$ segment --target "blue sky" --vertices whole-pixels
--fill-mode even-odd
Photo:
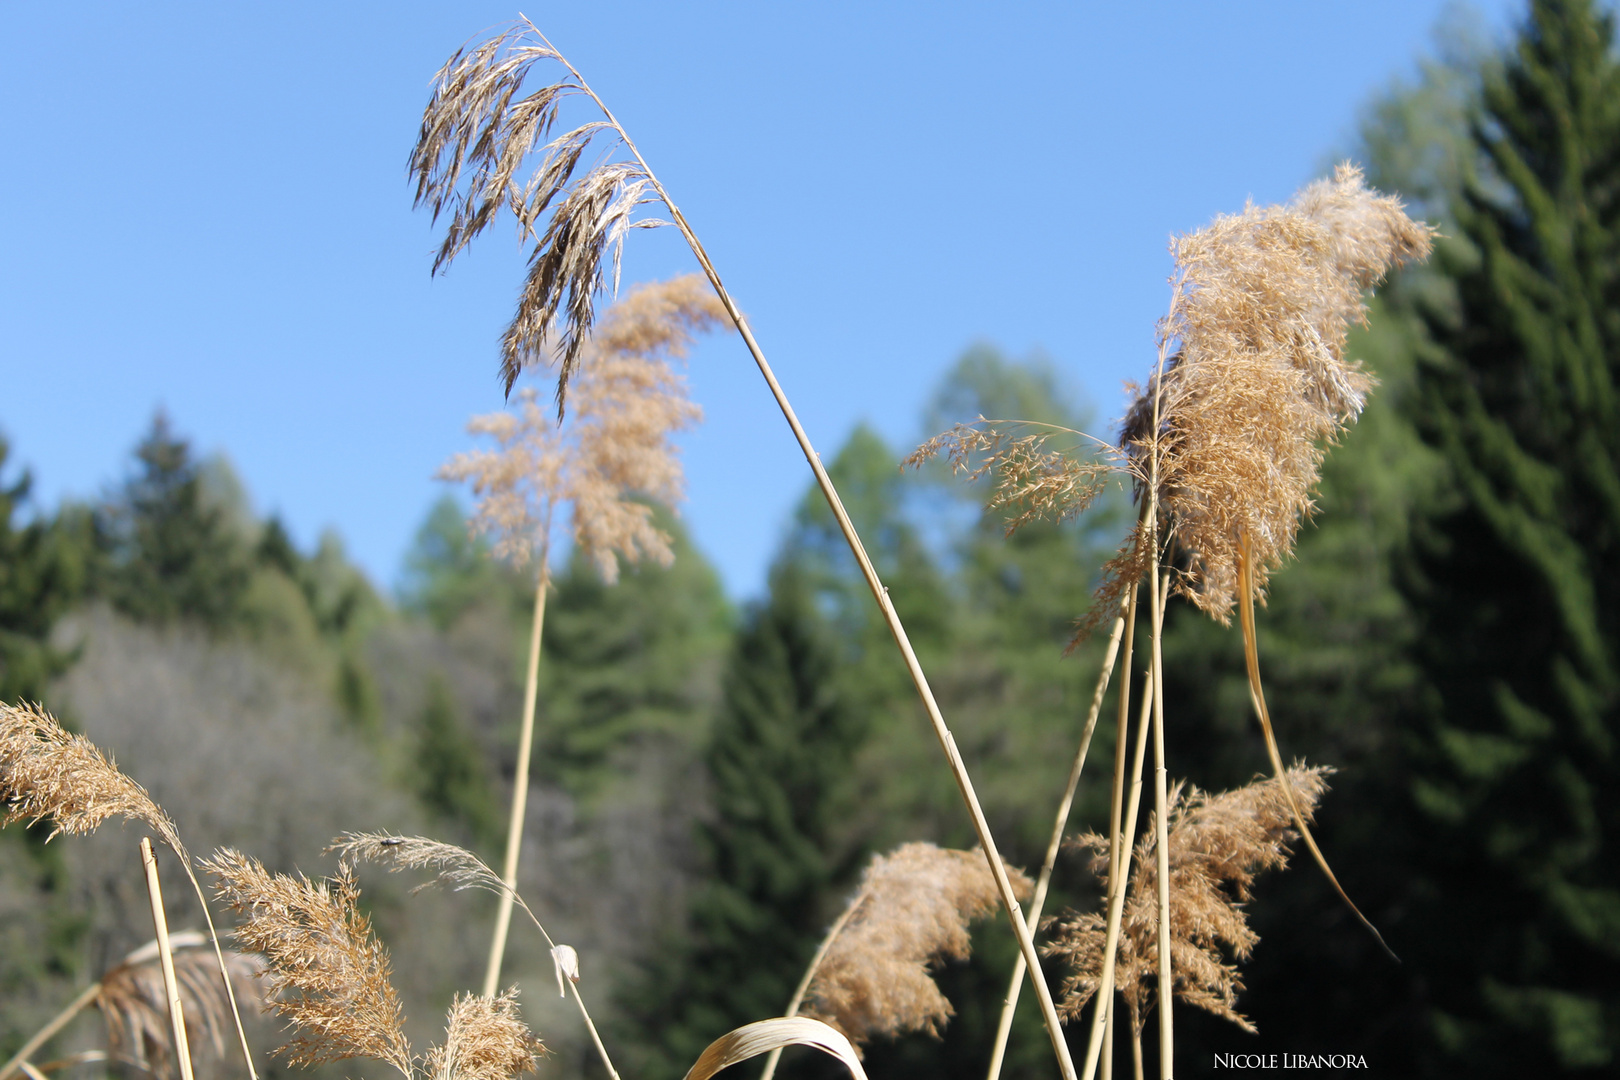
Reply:
[[[918,414],[944,370],[971,343],[987,341],[1016,356],[1042,350],[1107,419],[1121,411],[1120,382],[1144,372],[1166,296],[1166,240],[1246,201],[1283,201],[1350,142],[1362,103],[1413,71],[1445,9],[1442,0],[1360,0],[1356,3],[922,4],[596,3],[523,8],[613,107],[709,249],[824,457],[865,419],[904,452],[921,436]],[[46,502],[96,496],[125,472],[129,451],[160,404],[200,451],[227,453],[261,513],[280,512],[304,548],[331,526],[378,583],[392,584],[415,529],[440,491],[432,470],[467,443],[466,417],[500,407],[496,349],[524,269],[513,234],[497,228],[439,280],[428,277],[435,236],[426,215],[412,212],[403,169],[434,71],[461,42],[516,15],[501,3],[9,4],[0,9],[0,90],[6,99],[12,166],[0,173],[0,426]],[[754,593],[808,471],[739,340],[726,336],[696,350],[689,375],[708,422],[685,442],[691,496],[683,515],[735,598]],[[627,282],[696,269],[675,232],[633,236],[624,267]],[[1519,4],[1492,0],[1476,9],[1493,34],[1519,17]]]

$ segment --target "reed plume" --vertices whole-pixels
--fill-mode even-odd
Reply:
[[[3,826],[23,819],[32,823],[49,818],[54,827],[50,838],[62,833],[85,836],[110,818],[121,817],[148,825],[184,860],[190,861],[173,822],[142,786],[119,771],[114,760],[101,752],[87,737],[67,732],[53,716],[37,704],[0,704],[0,793],[6,808]]]
[[[1149,482],[1147,458],[1156,455],[1160,509],[1189,561],[1176,586],[1204,611],[1226,624],[1237,595],[1240,546],[1251,544],[1256,594],[1263,597],[1268,574],[1290,555],[1301,518],[1310,514],[1325,442],[1332,442],[1358,417],[1374,379],[1344,355],[1348,326],[1366,320],[1363,293],[1395,265],[1428,256],[1434,230],[1405,216],[1398,200],[1365,188],[1359,168],[1344,163],[1332,177],[1306,186],[1288,206],[1246,207],[1172,243],[1178,290],[1158,333],[1170,355],[1161,372],[1140,389],[1127,415],[1120,440],[1142,485]]]
[[[852,913],[837,938],[829,944],[810,983],[805,1014],[828,1022],[858,1044],[880,1035],[891,1036],[918,1029],[936,1035],[955,1012],[930,975],[930,968],[947,960],[967,959],[971,950],[968,923],[995,910],[999,895],[980,852],[941,849],[930,843],[914,842],[874,857],[851,904]],[[1033,886],[1028,876],[1009,866],[1006,870],[1020,898],[1027,898]]]
[[[422,837],[409,837],[379,832],[347,832],[333,840],[323,853],[336,853],[343,862],[365,861],[384,865],[392,872],[427,869],[436,872],[433,879],[413,889],[413,893],[434,884],[447,884],[455,891],[475,889],[501,894],[509,891],[505,883],[474,853],[455,845]]]
[[[296,1037],[275,1051],[295,1066],[310,1066],[359,1056],[382,1060],[413,1080],[413,1057],[403,1031],[401,1002],[392,984],[387,952],[372,932],[369,920],[357,907],[359,891],[348,864],[342,864],[330,883],[268,872],[258,861],[226,847],[202,864],[216,879],[216,895],[243,918],[235,933],[242,945],[264,957],[270,1007],[296,1030]]]
[[[168,1008],[156,941],[133,952],[101,978],[96,1002],[106,1025],[108,1058],[135,1066],[161,1080],[175,1076]],[[174,968],[180,991],[188,1038],[194,1048],[206,1039],[217,1057],[224,1057],[233,1012],[231,1000],[226,996],[205,934],[186,930],[171,936]],[[225,958],[239,1002],[261,1003],[259,978],[265,969],[262,961],[254,954],[226,950]]]
[[[1215,795],[1177,784],[1169,798],[1170,935],[1176,997],[1254,1032],[1254,1025],[1234,1008],[1243,984],[1235,961],[1247,960],[1259,938],[1249,926],[1243,904],[1251,900],[1253,880],[1261,871],[1285,867],[1294,833],[1289,803],[1276,778]],[[1152,819],[1136,845],[1118,947],[1114,981],[1129,1009],[1134,1033],[1139,1037],[1156,995],[1159,931],[1157,825]],[[1077,1019],[1100,985],[1106,942],[1107,919],[1102,913],[1065,914],[1046,923],[1054,938],[1042,952],[1066,960],[1072,972],[1062,985],[1060,1010],[1066,1018]],[[1308,820],[1326,789],[1330,768],[1295,766],[1288,770],[1288,782]],[[1073,843],[1092,852],[1091,865],[1108,890],[1110,838],[1089,832]]]
[[[423,1072],[429,1080],[508,1080],[521,1074],[535,1071],[538,1058],[548,1050],[518,1016],[515,987],[496,997],[467,994],[456,995],[449,1011],[444,1044],[431,1048],[424,1061]]]

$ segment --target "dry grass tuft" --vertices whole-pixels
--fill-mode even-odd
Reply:
[[[496,554],[522,565],[543,547],[553,512],[563,503],[571,504],[574,539],[609,583],[617,579],[620,559],[633,563],[645,557],[665,566],[673,559],[669,536],[654,525],[648,499],[673,507],[684,491],[684,477],[672,435],[699,422],[702,410],[688,399],[685,382],[670,363],[684,355],[695,335],[726,318],[723,308],[699,276],[688,275],[636,288],[611,309],[580,358],[574,385],[575,416],[569,426],[559,426],[539,407],[534,390],[522,390],[518,414],[506,411],[473,418],[467,430],[494,438],[500,448],[456,454],[437,474],[443,479],[470,482],[478,499],[473,526],[494,538]]]
[[[907,843],[888,855],[875,856],[850,907],[857,909],[825,954],[812,982],[804,1014],[826,1021],[858,1044],[876,1036],[923,1030],[937,1035],[954,1011],[929,974],[930,967],[946,960],[966,959],[970,952],[969,922],[997,909],[999,894],[982,852],[941,849],[929,843]],[[1007,867],[1016,893],[1023,899],[1031,893],[1032,881],[1017,869]]]
[[[115,763],[85,737],[68,732],[40,705],[0,703],[0,795],[7,807],[2,825],[25,819],[31,823],[48,817],[54,825],[52,838],[58,834],[87,835],[111,817],[121,817],[149,825],[185,861],[189,861],[174,824],[143,787],[120,772]]]
[[[1251,887],[1258,872],[1286,866],[1289,843],[1295,839],[1288,799],[1275,778],[1212,796],[1191,786],[1184,799],[1180,785],[1170,795],[1169,849],[1172,956],[1176,996],[1254,1033],[1255,1027],[1235,1009],[1236,997],[1243,987],[1237,967],[1225,957],[1246,960],[1258,940],[1241,905],[1252,898]],[[1158,962],[1157,830],[1151,818],[1135,849],[1130,885],[1122,919],[1115,983],[1130,1011],[1134,1031],[1139,1035],[1156,998]],[[1042,952],[1068,960],[1073,972],[1063,985],[1060,1011],[1066,1019],[1078,1018],[1100,983],[1108,923],[1103,913],[1069,914],[1048,922],[1055,938]],[[1307,820],[1327,788],[1328,767],[1295,766],[1286,775]],[[1090,832],[1075,842],[1093,852],[1092,867],[1107,884],[1109,838]]]
[[[161,1080],[175,1076],[167,1000],[155,941],[134,952],[102,977],[96,1002],[106,1023],[109,1058],[134,1065]],[[194,1049],[208,1039],[216,1056],[224,1057],[226,1032],[234,1030],[232,1003],[225,993],[208,937],[194,931],[171,935],[175,973],[185,1015],[188,1040]],[[258,1002],[263,962],[254,954],[225,951],[225,960],[239,1001]]]
[[[988,421],[982,416],[974,423],[959,424],[926,442],[903,462],[914,468],[943,453],[953,472],[970,483],[991,475],[995,478],[987,510],[1007,512],[1005,531],[1009,537],[1022,526],[1037,520],[1061,522],[1073,519],[1088,508],[1107,485],[1108,477],[1118,470],[1108,460],[1048,448],[1047,444],[1058,435],[1083,437],[1079,432],[1025,422]],[[1015,431],[1041,427],[1047,428],[1018,436]]]
[[[391,981],[387,952],[372,934],[369,919],[356,908],[359,892],[347,864],[341,864],[337,876],[329,883],[267,872],[257,861],[227,847],[202,864],[217,878],[216,895],[244,917],[236,932],[237,940],[265,958],[270,1008],[297,1029],[297,1037],[276,1051],[295,1066],[310,1066],[353,1057],[372,1057],[393,1066],[409,1079],[413,1076],[413,1058],[402,1028],[402,1007]]]
[[[1300,519],[1310,513],[1325,442],[1333,441],[1359,414],[1374,380],[1344,354],[1348,326],[1365,318],[1364,292],[1395,264],[1428,256],[1434,231],[1406,217],[1398,200],[1365,188],[1360,169],[1345,163],[1331,179],[1310,184],[1287,207],[1250,207],[1173,242],[1178,284],[1170,313],[1160,327],[1161,342],[1172,354],[1158,388],[1159,430],[1153,439],[1155,382],[1140,390],[1127,416],[1120,441],[1144,486],[1152,471],[1147,458],[1157,443],[1160,503],[1191,563],[1177,585],[1203,610],[1226,623],[1236,595],[1239,546],[1245,536],[1252,543],[1257,590],[1292,550]]]
[[[424,1063],[424,1073],[432,1080],[508,1080],[521,1074],[535,1071],[538,1057],[548,1051],[518,1015],[516,987],[499,996],[457,995],[449,1011],[445,1042],[429,1051]]]
[[[433,268],[437,274],[505,209],[516,218],[520,238],[531,243],[530,268],[515,315],[502,340],[502,376],[508,393],[523,368],[544,358],[555,335],[559,368],[556,402],[561,417],[569,386],[592,330],[595,297],[604,290],[603,257],[612,251],[614,290],[618,287],[622,246],[631,229],[657,227],[668,222],[636,216],[643,205],[660,201],[644,168],[637,161],[609,160],[627,141],[611,119],[586,122],[551,140],[563,101],[588,92],[575,73],[532,24],[524,20],[474,48],[458,50],[438,72],[408,169],[417,186],[415,205],[430,207],[435,221],[447,211],[451,217]],[[521,90],[535,64],[555,60],[568,75],[523,96]],[[601,162],[576,179],[579,164],[599,135],[611,142],[593,157]],[[526,181],[518,179],[533,156],[539,156]],[[561,315],[562,334],[553,333]]]

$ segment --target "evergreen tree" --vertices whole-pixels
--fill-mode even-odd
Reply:
[[[202,475],[186,441],[175,435],[164,412],[155,414],[151,430],[136,449],[137,469],[106,513],[107,532],[112,544],[113,565],[107,589],[118,608],[138,620],[161,623],[188,618],[215,629],[224,628],[237,615],[250,578],[248,554],[225,510],[205,497]]]
[[[82,596],[93,549],[85,522],[70,510],[52,520],[38,518],[25,524],[14,521],[19,508],[28,501],[32,477],[25,471],[8,485],[0,478],[0,701],[41,700],[50,679],[63,671],[71,660],[71,653],[50,647],[49,634],[57,619]],[[9,454],[8,442],[0,435],[0,474]]]
[[[848,876],[857,853],[837,850],[833,841],[836,809],[847,788],[850,759],[861,737],[862,723],[837,691],[836,654],[804,580],[793,564],[778,565],[767,603],[751,612],[739,633],[724,677],[722,706],[704,757],[713,787],[714,817],[700,829],[709,871],[691,901],[688,934],[647,982],[638,1011],[658,1041],[647,1048],[649,1076],[677,1077],[714,1038],[743,1023],[781,1014],[833,913],[828,910],[829,886]]]
[[[418,720],[417,745],[415,757],[417,795],[429,809],[465,828],[479,844],[493,848],[500,838],[499,813],[492,794],[492,785],[475,740],[458,717],[449,689],[443,677],[435,676],[429,679],[427,702]]]
[[[1611,846],[1620,834],[1620,124],[1620,66],[1614,55],[1614,19],[1589,0],[1538,0],[1507,64],[1487,78],[1474,136],[1485,166],[1466,186],[1455,216],[1468,250],[1451,249],[1443,269],[1456,282],[1457,304],[1426,314],[1435,348],[1424,357],[1416,422],[1454,476],[1456,504],[1433,520],[1408,592],[1421,629],[1416,657],[1434,693],[1412,736],[1412,798],[1425,839],[1427,873],[1445,892],[1413,912],[1425,930],[1412,949],[1431,975],[1433,1037],[1450,1060],[1495,1073],[1613,1067],[1620,1058],[1620,860]]]

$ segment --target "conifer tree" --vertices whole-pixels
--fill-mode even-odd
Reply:
[[[113,567],[109,583],[110,596],[119,608],[138,620],[161,623],[190,618],[214,629],[225,627],[238,612],[250,578],[248,555],[221,508],[211,504],[205,495],[201,473],[187,441],[175,435],[164,412],[155,414],[151,429],[136,449],[137,468],[107,512],[107,533],[113,545]]]
[[[831,885],[849,873],[860,853],[834,851],[832,838],[836,807],[846,786],[850,758],[863,735],[860,720],[837,692],[836,661],[825,620],[818,615],[802,574],[792,563],[778,564],[767,602],[750,613],[736,641],[723,682],[723,704],[704,758],[713,784],[714,818],[701,828],[700,842],[711,865],[691,903],[687,936],[646,983],[639,1013],[657,1037],[647,1075],[676,1077],[716,1037],[741,1024],[782,1014],[832,914],[824,905]]]
[[[71,654],[52,648],[47,638],[56,621],[83,593],[91,548],[83,529],[76,529],[71,513],[54,520],[40,518],[22,525],[14,520],[20,506],[28,500],[32,478],[26,471],[8,484],[0,477],[0,702],[37,701],[43,697],[48,681],[66,668]],[[4,469],[9,452],[8,442],[0,435],[0,470]]]
[[[1614,19],[1589,0],[1539,0],[1503,68],[1488,75],[1474,131],[1481,164],[1454,210],[1463,243],[1450,248],[1444,269],[1455,282],[1457,302],[1425,313],[1435,347],[1420,366],[1417,425],[1454,477],[1455,504],[1435,517],[1408,590],[1420,630],[1417,659],[1433,693],[1412,734],[1411,789],[1432,893],[1417,892],[1407,950],[1431,981],[1429,1021],[1438,1051],[1484,1075],[1608,1068],[1620,1061],[1620,864],[1612,847],[1620,831],[1620,64],[1615,60]]]

